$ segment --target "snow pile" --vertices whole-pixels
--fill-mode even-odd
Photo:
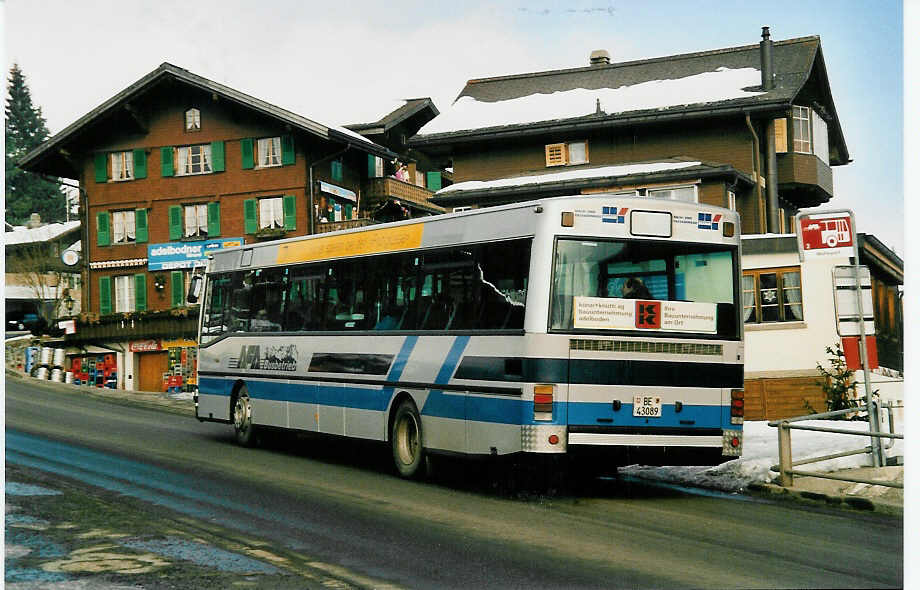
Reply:
[[[773,480],[778,474],[770,471],[770,467],[779,463],[778,454],[778,429],[767,425],[766,421],[744,423],[743,453],[741,458],[713,467],[654,467],[635,465],[619,469],[620,473],[646,479],[685,484],[733,492],[741,491],[753,483],[764,483]],[[869,445],[870,438],[831,433],[791,430],[793,461],[857,449]],[[871,458],[867,453],[799,466],[803,470],[822,472],[829,472],[847,468],[871,466]],[[808,420],[796,424],[834,428],[864,432],[868,431],[868,422],[852,421]],[[896,441],[894,447],[886,452],[887,456],[903,455],[903,441]],[[888,439],[882,439],[882,445],[888,445]],[[887,424],[883,424],[882,430],[888,432]]]
[[[496,102],[482,102],[468,96],[459,97],[449,109],[428,123],[419,131],[419,135],[424,135],[582,117],[595,114],[599,108],[605,115],[651,109],[662,110],[678,106],[753,97],[763,93],[759,91],[745,91],[745,87],[761,85],[760,71],[753,68],[732,69],[721,67],[715,71],[669,80],[656,80],[615,88],[586,89],[580,88],[546,94],[537,94]]]
[[[484,189],[532,185],[591,178],[602,178],[652,173],[667,170],[675,170],[695,166],[699,166],[702,162],[659,162],[613,166],[607,166],[595,168],[569,170],[555,173],[507,178],[489,181],[467,181],[453,184],[438,191],[438,195],[459,191],[480,190]]]

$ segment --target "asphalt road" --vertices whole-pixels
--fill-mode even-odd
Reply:
[[[571,490],[560,494],[508,492],[502,470],[477,463],[447,464],[433,483],[402,481],[389,473],[385,448],[321,438],[271,440],[267,448],[245,449],[233,444],[229,426],[199,423],[191,416],[109,402],[10,379],[6,387],[7,460],[128,495],[247,535],[284,551],[300,553],[313,566],[338,573],[356,585],[425,588],[719,587],[723,588],[898,587],[903,584],[903,521],[879,515],[814,508],[756,499],[684,494],[673,490],[622,484]]]

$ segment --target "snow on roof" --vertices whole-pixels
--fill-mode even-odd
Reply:
[[[30,229],[20,226],[15,227],[12,232],[4,232],[4,241],[6,245],[19,244],[37,242],[44,242],[52,240],[80,226],[80,220],[61,223],[52,223],[36,228]]]
[[[354,138],[362,141],[367,144],[376,146],[381,147],[376,144],[367,138],[355,132],[344,127],[338,126],[330,126],[330,128],[335,130],[343,134]]]
[[[489,181],[467,181],[453,184],[438,191],[437,196],[457,191],[486,189],[539,184],[591,178],[623,176],[681,169],[701,165],[699,161],[680,162],[675,160],[665,162],[658,162],[608,166],[593,168],[568,170],[563,172],[500,179]]]
[[[761,85],[760,71],[753,68],[732,69],[721,67],[716,70],[676,79],[656,80],[615,88],[586,89],[580,88],[546,94],[534,94],[518,98],[494,102],[478,101],[468,96],[462,96],[447,110],[420,129],[419,135],[446,133],[485,128],[576,118],[595,114],[600,100],[600,109],[607,115],[634,111],[654,109],[663,110],[677,106],[753,97],[764,93],[759,91],[748,91],[743,88]]]

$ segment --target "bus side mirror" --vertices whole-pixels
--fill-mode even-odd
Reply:
[[[203,277],[200,275],[193,275],[190,280],[189,288],[186,300],[188,304],[195,304],[199,301],[203,284]]]

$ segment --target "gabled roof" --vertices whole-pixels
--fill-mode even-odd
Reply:
[[[296,130],[324,139],[350,145],[363,151],[387,158],[396,157],[391,151],[346,128],[327,125],[307,118],[198,75],[169,63],[164,62],[157,68],[103,103],[25,155],[18,164],[23,169],[40,172],[46,172],[63,176],[60,172],[46,168],[51,164],[45,161],[57,156],[58,150],[63,148],[107,115],[117,111],[166,80],[174,80],[215,95],[221,98],[279,121]]]
[[[434,203],[447,207],[472,203],[487,204],[521,199],[524,194],[533,199],[575,193],[585,189],[594,189],[657,182],[677,182],[702,178],[727,177],[733,182],[754,183],[750,177],[728,165],[714,164],[680,158],[668,158],[659,160],[594,167],[585,167],[561,171],[555,170],[488,181],[467,181],[454,184],[439,190],[430,200]]]
[[[587,129],[665,121],[684,118],[778,111],[789,107],[808,82],[817,63],[823,105],[829,114],[835,115],[818,36],[812,36],[773,42],[774,88],[762,91],[760,74],[760,50],[758,44],[619,63],[470,80],[451,107],[424,127],[410,141],[410,145],[422,148],[576,128]],[[834,117],[828,122],[832,142],[836,142],[839,155],[837,163],[847,163],[848,156],[839,122]]]
[[[384,133],[397,125],[426,110],[428,111],[425,123],[439,115],[439,111],[429,97],[404,99],[401,104],[375,121],[364,123],[346,124],[345,128],[364,134],[375,134]]]

